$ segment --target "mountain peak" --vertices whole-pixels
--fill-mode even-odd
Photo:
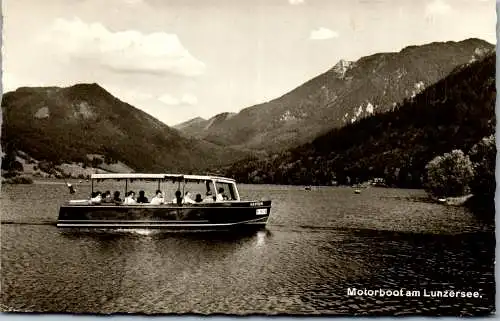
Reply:
[[[452,47],[475,48],[487,48],[492,49],[495,47],[487,41],[477,38],[470,38],[460,41],[437,41],[421,45],[412,45],[404,47],[400,52],[403,53],[411,52],[413,50],[420,50],[424,48],[433,48],[441,50],[443,48],[452,46]]]
[[[80,83],[72,85],[65,87],[51,86],[47,87],[37,86],[33,87],[27,86],[23,86],[19,87],[14,91],[19,93],[32,92],[44,93],[45,92],[53,92],[61,90],[67,90],[75,92],[96,93],[105,93],[110,94],[102,87],[96,83]]]
[[[70,91],[82,92],[89,93],[103,93],[111,95],[109,92],[97,83],[79,83],[71,86],[67,87]]]
[[[232,161],[240,157],[244,157],[246,153],[219,147],[205,141],[188,139],[150,115],[116,98],[96,83],[78,84],[64,88],[54,87],[23,88],[2,96],[2,110],[5,120],[2,127],[2,145],[15,141],[16,148],[23,151],[35,159],[49,161],[55,164],[80,162],[89,154],[101,154],[114,161],[120,161],[136,171],[154,172],[159,171],[180,171],[202,169]],[[148,157],[137,157],[138,153]]]
[[[492,46],[478,38],[459,41],[444,41],[406,47],[399,52],[382,52],[362,57],[353,62],[344,59],[336,60],[336,64],[325,72],[311,79],[289,92],[271,101],[243,109],[236,115],[230,117],[220,114],[206,122],[204,127],[200,124],[183,129],[183,132],[199,138],[203,138],[222,146],[241,147],[260,151],[279,152],[287,148],[294,147],[312,140],[318,135],[334,128],[339,128],[374,114],[389,112],[405,101],[410,100],[421,91],[449,75],[456,68],[484,55]]]
[[[195,126],[198,124],[206,122],[207,120],[201,117],[196,117],[175,125],[174,124],[173,128],[180,130],[190,126]]]
[[[482,39],[478,38],[470,38],[463,40],[458,43],[470,43],[474,45],[479,45],[477,44],[492,46],[492,47],[494,46],[490,43]]]
[[[237,114],[233,112],[223,112],[216,115],[209,119],[212,120],[224,120],[229,118]]]
[[[342,59],[340,59],[331,69],[337,76],[337,77],[341,79],[345,77],[346,72],[352,67],[353,63],[353,62]]]

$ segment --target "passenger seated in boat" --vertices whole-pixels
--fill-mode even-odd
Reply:
[[[103,198],[102,203],[113,203],[114,201],[109,190],[107,191],[103,194]]]
[[[116,204],[120,204],[122,203],[122,199],[120,197],[120,193],[119,191],[115,191],[114,194],[113,198],[113,202]]]
[[[137,203],[147,203],[149,202],[147,197],[145,197],[145,193],[142,189],[140,192],[139,190],[139,197],[137,199]]]
[[[131,191],[129,191],[126,198],[125,199],[123,203],[124,205],[128,205],[137,204],[136,200],[135,199],[135,192]]]
[[[156,193],[156,194],[151,200],[150,204],[155,205],[159,205],[164,204],[164,199],[161,190],[157,190]]]
[[[102,197],[101,192],[97,191],[97,192],[92,193],[91,200],[90,198],[90,203],[94,204],[98,204],[102,202]]]
[[[207,191],[206,196],[203,200],[203,202],[208,203],[206,202],[210,203],[208,202],[214,202],[215,200],[215,196],[212,195],[211,191]]]
[[[201,194],[196,194],[195,201],[197,203],[199,203],[203,201]]]
[[[179,190],[178,189],[175,193],[175,197],[172,201],[172,203],[179,205],[182,205],[183,198],[181,197],[182,195],[181,191]]]
[[[186,191],[183,199],[183,203],[186,204],[194,204],[195,202],[191,197],[191,195],[189,191]]]
[[[224,194],[224,190],[222,187],[218,189],[218,192],[216,196],[216,201],[221,201],[228,200],[228,197]]]

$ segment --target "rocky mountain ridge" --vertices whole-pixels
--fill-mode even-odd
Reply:
[[[393,110],[396,105],[406,100],[410,100],[429,86],[444,78],[458,67],[474,62],[494,50],[494,46],[480,39],[468,39],[460,42],[436,42],[419,46],[409,46],[398,52],[379,53],[361,58],[354,62],[341,60],[328,71],[310,80],[288,93],[269,102],[249,107],[230,117],[225,117],[223,113],[212,118],[223,120],[214,123],[203,122],[203,126],[187,126],[179,129],[186,134],[212,142],[218,145],[276,152],[312,141],[316,137],[334,128],[339,128],[358,121],[364,117]]]
[[[209,142],[191,138],[186,138],[177,131],[144,112],[116,98],[99,85],[95,84],[79,84],[65,88],[55,87],[23,87],[3,95],[2,100],[3,123],[2,128],[2,145],[7,152],[14,153],[20,151],[39,161],[46,161],[53,164],[72,163],[84,163],[88,161],[86,155],[99,154],[111,162],[121,162],[136,171],[159,172],[201,170],[233,161],[246,154],[242,152],[221,147]]]

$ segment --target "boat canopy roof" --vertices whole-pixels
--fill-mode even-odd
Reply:
[[[132,173],[114,173],[112,174],[92,174],[91,179],[101,180],[108,179],[120,180],[124,179],[145,180],[161,180],[184,181],[202,181],[213,180],[220,181],[235,182],[234,179],[216,176],[204,175],[195,175],[173,174],[154,174]]]

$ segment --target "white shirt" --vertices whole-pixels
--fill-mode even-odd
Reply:
[[[130,196],[128,197],[126,197],[123,203],[124,205],[128,205],[135,204],[137,203],[135,199],[134,199]]]
[[[90,199],[91,203],[101,203],[102,201],[102,197],[99,193],[99,195],[93,198]]]
[[[159,205],[164,204],[164,199],[165,198],[161,197],[154,196],[151,200],[150,204],[155,205]]]
[[[207,196],[203,199],[203,202],[214,202],[213,196],[211,195]]]
[[[185,195],[183,199],[183,203],[190,204],[192,204],[197,203],[188,195],[190,194],[186,195]]]

